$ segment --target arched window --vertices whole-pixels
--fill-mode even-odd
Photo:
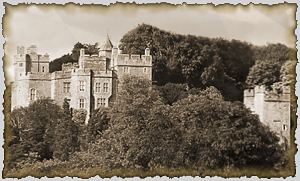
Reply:
[[[45,72],[45,68],[46,67],[42,66],[42,72]]]
[[[36,91],[33,87],[31,90],[30,88],[30,100],[35,100],[36,98]]]

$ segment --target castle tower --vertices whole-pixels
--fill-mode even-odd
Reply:
[[[113,47],[111,57],[111,63],[110,67],[113,68],[114,67],[117,60],[118,52],[119,51],[117,47]]]
[[[35,73],[42,73],[46,74],[49,73],[49,60],[50,62],[49,56],[48,54],[42,55],[37,54],[37,49],[36,45],[31,45],[31,46],[27,48],[27,53],[29,60],[27,61],[29,61],[31,65],[30,68],[30,72]]]
[[[78,62],[79,64],[79,66],[82,70],[84,67],[84,61],[85,49],[83,48],[80,49],[80,54]]]
[[[244,93],[244,102],[245,106],[251,109],[253,113],[258,115],[261,122],[270,128],[270,130],[276,133],[280,139],[280,143],[287,143],[288,147],[290,144],[290,133],[291,129],[290,118],[290,87],[288,86],[280,85],[276,87],[274,83],[272,86],[272,90],[267,90],[265,86],[257,86],[253,89],[245,90]]]
[[[27,64],[25,51],[24,53],[24,46],[18,46],[17,49],[17,53],[14,57],[14,72],[15,80],[19,80],[20,75],[21,76],[24,76],[26,73],[30,71],[29,69],[28,71],[29,67]]]
[[[103,57],[111,59],[112,49],[113,49],[113,45],[110,40],[108,36],[107,37],[107,38],[105,42],[100,49],[99,54],[100,58],[101,56]]]
[[[264,114],[264,105],[265,89],[266,87],[263,85],[259,86],[256,86],[254,90],[254,112],[259,115],[259,120],[260,118],[261,122],[265,123]]]

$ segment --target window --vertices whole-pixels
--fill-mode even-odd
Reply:
[[[104,83],[103,86],[103,92],[108,92],[108,83]]]
[[[79,108],[82,109],[85,107],[85,100],[83,99],[79,99]]]
[[[95,92],[100,92],[100,83],[96,83],[95,88]]]
[[[143,71],[145,73],[147,73],[147,68],[144,68]]]
[[[64,82],[64,92],[70,92],[70,82]]]
[[[84,91],[85,87],[84,81],[80,81],[80,91]]]
[[[97,107],[99,108],[101,106],[105,107],[105,103],[106,99],[104,98],[98,98],[97,101]]]
[[[35,100],[36,98],[36,91],[33,87],[31,90],[30,88],[30,100]]]
[[[124,67],[124,72],[127,73],[129,72],[129,67]]]
[[[23,67],[23,63],[19,63],[19,67]]]
[[[42,72],[45,72],[45,68],[46,67],[42,66]]]
[[[283,124],[283,131],[286,131],[287,129],[287,125],[285,124]]]

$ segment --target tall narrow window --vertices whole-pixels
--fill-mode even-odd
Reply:
[[[42,72],[45,72],[45,68],[46,67],[42,66]]]
[[[287,125],[285,124],[283,124],[283,131],[286,131],[287,129]]]
[[[98,98],[97,101],[97,107],[99,108],[101,106],[105,107],[105,103],[106,99],[104,98]]]
[[[64,92],[70,92],[70,82],[64,82]]]
[[[147,73],[147,68],[144,68],[143,71],[145,73]]]
[[[81,109],[85,108],[85,100],[83,99],[79,99],[79,108]]]
[[[31,90],[30,88],[30,100],[35,100],[36,98],[36,91],[33,87]]]
[[[129,67],[124,67],[124,72],[127,73],[129,72]]]
[[[95,86],[95,92],[100,92],[100,83],[98,81]]]
[[[80,91],[84,91],[85,90],[85,86],[84,81],[80,81]]]
[[[108,92],[108,83],[104,83],[103,86],[103,92]]]

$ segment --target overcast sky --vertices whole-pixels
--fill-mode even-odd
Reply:
[[[16,46],[21,45],[27,47],[31,45],[37,45],[38,53],[41,54],[49,53],[51,61],[52,60],[70,52],[76,42],[87,43],[103,42],[108,32],[113,44],[117,46],[119,41],[125,33],[143,23],[153,25],[161,29],[181,34],[190,34],[200,36],[213,37],[222,37],[229,40],[234,39],[250,42],[256,45],[265,45],[268,43],[282,43],[291,47],[295,47],[296,38],[294,35],[296,5],[280,5],[273,6],[251,5],[246,8],[242,6],[218,6],[217,8],[212,5],[176,5],[123,5],[119,4],[110,6],[81,6],[72,4],[66,6],[42,5],[36,6],[32,5],[14,6],[6,6],[6,14],[3,19],[4,35],[6,41],[5,48],[6,57],[5,62],[8,67],[5,71],[11,74],[13,70],[11,66],[13,62],[13,57],[16,52]],[[11,76],[6,76],[8,82],[13,80]]]

